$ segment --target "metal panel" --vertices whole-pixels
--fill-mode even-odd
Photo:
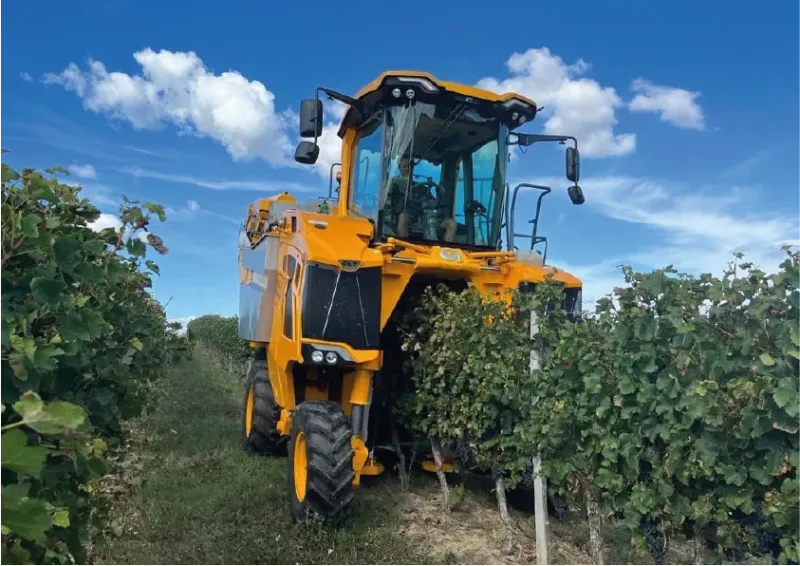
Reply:
[[[247,274],[240,286],[239,319],[239,336],[243,339],[260,342],[266,342],[270,341],[273,319],[274,301],[277,289],[277,272],[280,241],[277,236],[267,236],[252,249],[247,242],[239,247],[240,266]]]

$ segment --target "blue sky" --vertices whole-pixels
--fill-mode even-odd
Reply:
[[[7,3],[2,13],[5,24],[2,121],[5,161],[17,167],[64,165],[101,209],[112,213],[121,196],[158,201],[169,208],[167,223],[156,228],[170,249],[154,289],[174,319],[207,313],[235,314],[238,305],[237,230],[250,202],[279,190],[290,190],[306,201],[328,191],[324,165],[336,160],[335,122],[340,109],[330,108],[319,167],[301,168],[291,161],[298,103],[321,85],[352,94],[386,69],[426,70],[443,79],[521,92],[546,107],[535,122],[521,131],[576,134],[583,150],[582,181],[587,204],[572,207],[566,195],[562,150],[544,145],[511,162],[510,181],[545,181],[555,189],[544,201],[541,231],[550,238],[549,261],[584,277],[587,299],[599,297],[621,281],[616,266],[623,263],[650,270],[671,263],[684,270],[720,272],[734,250],[741,249],[764,268],[776,265],[780,242],[798,242],[798,5],[791,2],[774,3],[767,11],[742,2],[597,2],[545,3],[493,2],[490,18],[483,3],[409,3],[407,8],[371,2],[327,3],[82,1],[42,8],[30,3]],[[532,201],[522,200],[518,221]]]

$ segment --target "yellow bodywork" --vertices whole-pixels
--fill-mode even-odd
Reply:
[[[239,264],[241,286],[251,290],[246,308],[252,313],[250,340],[252,344],[267,347],[266,363],[276,402],[282,408],[278,429],[284,435],[290,434],[292,414],[299,394],[294,388],[293,367],[304,362],[301,351],[303,344],[301,321],[303,316],[301,299],[306,265],[311,262],[339,267],[341,260],[357,261],[358,269],[380,268],[380,329],[384,328],[409,282],[419,275],[436,279],[469,281],[488,297],[501,297],[524,282],[541,282],[550,274],[567,287],[581,287],[581,281],[571,274],[553,268],[520,262],[512,251],[473,252],[453,247],[413,244],[390,238],[385,244],[370,245],[374,228],[368,220],[348,214],[349,191],[357,129],[343,131],[341,182],[338,203],[327,214],[299,208],[294,197],[285,193],[262,199],[250,205],[244,229],[248,241],[240,245]],[[328,343],[345,351],[353,361],[352,369],[343,376],[341,400],[343,412],[350,416],[353,405],[368,405],[372,375],[383,366],[382,352],[378,349],[357,350],[345,343]],[[517,94],[498,94],[473,87],[439,80],[427,73],[394,71],[382,75],[355,95],[359,99],[378,89],[385,77],[395,75],[423,77],[450,91],[483,100],[503,101],[515,98],[535,106],[534,102]],[[355,483],[360,482],[360,475],[380,473],[382,466],[370,458],[363,441],[353,436]],[[306,400],[328,400],[328,389],[317,385],[314,372],[308,372],[302,397]],[[287,307],[292,313],[290,329],[278,322],[284,320]],[[265,253],[275,255],[273,265],[260,259]],[[305,462],[296,462],[297,474],[305,474]],[[305,477],[296,476],[295,486],[305,486]],[[296,263],[291,279],[287,264]],[[306,494],[297,492],[298,500]],[[315,345],[326,341],[313,340]]]

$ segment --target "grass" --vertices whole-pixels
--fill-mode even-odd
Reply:
[[[248,455],[240,449],[240,426],[243,379],[226,372],[203,351],[197,351],[193,359],[172,370],[153,411],[134,425],[129,456],[123,464],[124,473],[105,491],[119,493],[112,505],[111,514],[116,535],[109,533],[95,541],[92,549],[94,561],[107,564],[210,563],[325,563],[424,563],[452,561],[451,556],[431,555],[420,543],[397,533],[400,519],[397,504],[385,489],[375,494],[363,488],[354,502],[353,517],[344,528],[334,530],[318,524],[300,526],[291,522],[286,491],[286,461]]]

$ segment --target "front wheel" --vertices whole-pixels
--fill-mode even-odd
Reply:
[[[355,475],[353,468],[354,451],[351,445],[351,430],[347,419],[338,403],[330,401],[311,401],[300,403],[294,412],[291,438],[289,444],[288,471],[289,493],[292,515],[296,521],[303,521],[315,514],[332,525],[338,526],[346,519],[354,494],[353,482]]]
[[[277,424],[280,417],[280,409],[274,398],[272,388],[267,375],[266,360],[256,359],[251,362],[248,371],[248,376],[245,394],[242,428],[242,443],[244,450],[248,452],[272,456],[284,456],[286,452],[286,439],[280,435],[277,429]]]

